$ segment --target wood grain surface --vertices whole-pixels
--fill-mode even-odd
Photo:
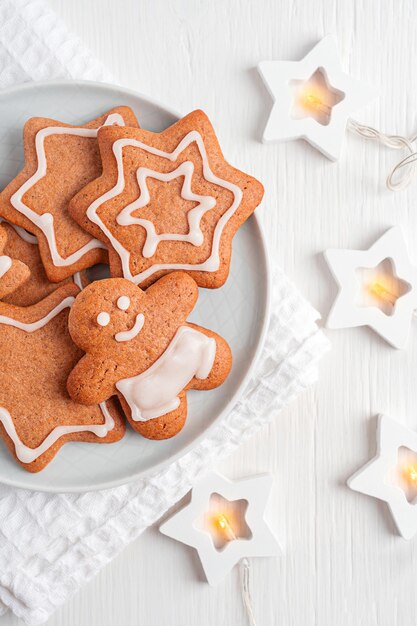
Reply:
[[[328,247],[367,247],[390,225],[402,224],[417,263],[417,183],[395,195],[384,188],[385,176],[399,154],[349,135],[342,158],[334,165],[303,142],[264,146],[258,141],[272,103],[255,69],[260,60],[276,58],[298,60],[327,32],[337,35],[345,70],[377,86],[381,97],[355,117],[389,132],[412,134],[417,129],[417,4],[412,0],[172,0],[49,0],[53,8],[111,69],[116,80],[185,113],[201,106],[212,118],[225,153],[230,162],[263,180],[267,192],[261,213],[275,264],[279,263],[321,313],[326,315],[336,290],[321,254]],[[345,479],[375,452],[375,414],[383,411],[417,429],[417,327],[415,323],[408,350],[397,352],[367,328],[328,332],[334,348],[322,364],[320,382],[217,469],[234,478],[268,470],[276,475],[268,516],[286,551],[280,559],[253,561],[253,603],[260,626],[410,626],[416,622],[417,539],[408,543],[397,536],[386,505],[347,490]],[[215,590],[203,582],[201,569],[194,552],[150,529],[50,619],[49,626],[245,626],[236,570]],[[0,626],[17,626],[17,619],[7,616],[0,620]]]

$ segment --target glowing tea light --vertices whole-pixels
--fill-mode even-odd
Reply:
[[[333,107],[337,105],[343,95],[337,95],[329,86],[323,70],[317,69],[309,79],[305,80],[296,80],[292,81],[294,96],[294,105],[291,110],[291,115],[296,119],[311,118],[321,125],[329,125]]]
[[[398,296],[394,294],[388,289],[380,282],[375,282],[370,285],[369,288],[370,293],[380,299],[392,305],[395,305],[395,303],[398,298]]]
[[[300,105],[305,108],[309,110],[315,111],[326,115],[330,115],[331,111],[331,106],[327,105],[319,96],[309,91],[301,93],[300,100]]]
[[[410,465],[405,469],[404,473],[407,480],[414,485],[417,485],[417,467],[414,465]]]
[[[223,550],[232,542],[239,540],[246,540],[250,537],[251,533],[245,519],[248,504],[245,499],[241,499],[234,501],[230,501],[218,493],[214,493],[210,496],[208,509],[204,514],[201,521],[201,528],[210,535],[214,546],[218,550]]]
[[[398,450],[398,463],[393,478],[393,484],[396,484],[403,492],[407,500],[411,505],[415,505],[417,500],[417,458],[415,453],[404,447],[403,447]]]
[[[369,285],[369,290],[370,294],[376,297],[383,302],[387,303],[392,307],[394,307],[398,299],[403,295],[402,293],[398,294],[391,291],[380,282],[376,282]],[[417,317],[417,311],[414,311],[412,316]]]
[[[393,484],[397,485],[403,492],[408,502],[412,504],[416,503],[417,491],[417,456],[415,452],[402,445],[398,451],[397,464],[393,471]]]
[[[216,529],[219,529],[227,540],[230,541],[237,540],[238,538],[232,527],[229,520],[225,514],[221,513],[214,518],[214,522]]]

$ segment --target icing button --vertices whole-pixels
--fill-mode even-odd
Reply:
[[[104,327],[108,325],[110,321],[110,315],[106,312],[100,312],[97,317],[97,322],[100,326]]]
[[[117,303],[117,307],[121,310],[125,311],[129,308],[130,304],[130,298],[127,296],[122,296],[118,298]]]

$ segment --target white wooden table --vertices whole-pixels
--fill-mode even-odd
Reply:
[[[405,192],[394,195],[384,189],[384,177],[397,155],[350,135],[342,159],[334,165],[302,142],[264,147],[258,140],[271,103],[255,68],[259,60],[275,58],[299,60],[327,31],[337,35],[346,70],[380,88],[380,99],[356,117],[387,131],[411,134],[417,127],[417,84],[416,57],[417,6],[413,0],[384,0],[378,3],[358,0],[130,0],[50,0],[52,6],[110,68],[121,82],[185,113],[199,106],[208,112],[214,123],[227,158],[263,180],[267,195],[261,212],[270,244],[278,261],[320,312],[326,314],[336,291],[320,253],[327,247],[366,247],[390,225],[402,224],[412,246],[417,240],[417,182]],[[272,471],[277,478],[268,514],[286,549],[281,559],[254,561],[254,607],[260,626],[407,626],[415,623],[416,609],[417,540],[407,543],[397,536],[385,505],[349,491],[344,480],[375,452],[375,415],[382,410],[417,429],[417,328],[414,328],[408,351],[395,351],[369,330],[359,329],[332,332],[333,351],[322,364],[320,382],[217,469],[234,478],[262,471]],[[55,615],[50,626],[210,626],[246,625],[239,594],[237,571],[215,590],[204,583],[195,553],[150,529]],[[17,625],[17,619],[5,616],[0,626]]]

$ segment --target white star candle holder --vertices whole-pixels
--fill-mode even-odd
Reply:
[[[378,419],[378,429],[377,433],[378,447],[376,456],[350,478],[346,482],[352,490],[371,496],[386,502],[390,509],[399,533],[404,539],[409,540],[417,533],[417,433],[409,429],[385,415],[380,415]]]
[[[336,42],[333,36],[327,35],[300,61],[264,61],[259,64],[258,69],[274,102],[263,136],[263,141],[267,143],[297,139],[304,139],[331,160],[337,160],[340,155],[348,120],[351,114],[374,98],[376,94],[374,89],[343,72]]]
[[[394,347],[403,350],[406,346],[414,313],[417,308],[417,267],[411,264],[405,240],[400,227],[394,227],[389,230],[367,250],[327,250],[324,254],[330,270],[339,288],[338,293],[328,316],[326,324],[327,328],[338,329],[368,325]],[[358,277],[358,270],[372,270],[373,279],[363,284]],[[358,295],[362,290],[368,293],[368,303],[358,304]],[[389,259],[392,269],[392,276],[379,269]]]
[[[234,482],[216,473],[211,473],[195,485],[192,491],[191,502],[160,526],[161,533],[196,549],[208,582],[212,585],[218,584],[236,564],[247,557],[257,557],[276,556],[281,554],[281,548],[264,518],[264,513],[272,484],[272,477],[268,475],[261,475]]]

